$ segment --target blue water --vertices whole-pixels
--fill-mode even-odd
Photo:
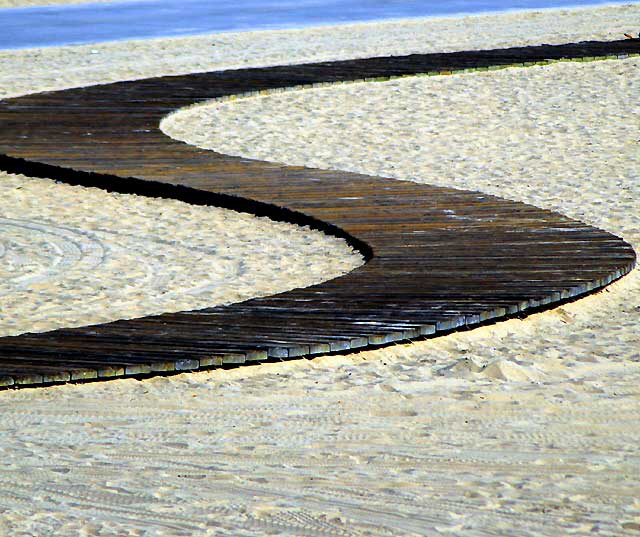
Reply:
[[[301,27],[402,18],[437,16],[514,10],[610,4],[611,0],[430,0],[424,1],[396,0],[169,0],[139,0],[126,2],[85,4],[14,9],[0,9],[0,49],[92,43],[128,39],[200,34],[216,32]]]

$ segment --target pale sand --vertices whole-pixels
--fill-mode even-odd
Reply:
[[[0,174],[0,246],[5,245],[0,254],[0,336],[43,331],[155,314],[221,305],[315,284],[343,274],[362,264],[364,260],[342,240],[308,229],[219,208],[195,206],[180,202],[106,193],[98,189],[77,188],[43,179],[27,179],[16,175]]]
[[[637,535],[640,528],[638,428],[640,279],[637,270],[601,293],[543,314],[428,341],[344,357],[329,357],[139,381],[132,380],[0,393],[3,465],[0,491],[0,533],[39,535],[252,535],[271,532],[290,535],[489,534],[548,535],[570,534]],[[627,165],[638,137],[629,103],[637,102],[638,91],[625,83],[636,59],[585,65],[564,64],[544,69],[512,70],[484,75],[360,85],[286,95],[297,118],[318,123],[339,102],[351,109],[354,132],[369,136],[364,125],[383,121],[366,143],[384,154],[372,163],[379,173],[485,190],[563,211],[620,234],[638,244],[637,171]],[[445,48],[497,46],[509,29],[513,44],[528,36],[546,42],[612,37],[633,29],[640,8],[610,9],[495,17],[493,38],[489,20],[380,24],[307,31],[257,33],[242,63],[247,34],[132,44],[146,58],[120,73],[123,78],[264,62],[298,61],[369,55],[402,48],[433,50],[437,41]],[[105,45],[52,50],[3,53],[1,61],[22,66],[23,77],[14,81],[6,74],[1,85],[7,94],[114,79],[127,60],[124,45]],[[549,147],[568,162],[518,163],[522,142],[536,133],[517,128],[518,116],[502,115],[505,131],[470,129],[463,113],[470,101],[463,88],[482,90],[485,84],[494,90],[494,114],[516,98],[560,145],[566,133],[567,150]],[[585,92],[598,91],[601,77],[621,72],[592,104],[588,136],[596,145],[599,157],[573,141],[579,127],[565,110],[574,102],[578,118],[589,112],[579,90],[568,103],[557,90],[554,94],[561,125],[554,125],[532,88],[569,88],[576,76]],[[383,146],[392,129],[375,106],[396,89],[399,101],[385,100],[399,127],[408,114],[425,129],[418,142],[406,128],[389,149]],[[461,121],[456,154],[431,126],[449,134],[451,126],[422,109],[416,118],[417,95]],[[356,143],[352,148],[335,147],[335,159],[321,155],[328,166],[362,167]],[[275,116],[264,123],[278,137],[278,96],[260,100],[262,113]],[[434,174],[429,170],[429,143],[449,160]],[[487,159],[479,159],[473,148],[474,135],[486,143]],[[295,144],[290,153],[270,157],[292,162],[305,153]],[[241,114],[258,101],[246,100],[223,112]],[[322,100],[313,115],[304,110],[307,96]],[[225,43],[226,55],[201,49],[212,42]],[[504,136],[501,147],[490,147],[493,134]],[[67,66],[56,81],[53,63]],[[405,150],[421,171],[410,171]],[[598,119],[600,115],[616,120],[615,127]],[[169,67],[171,52],[184,49]],[[339,36],[332,51],[327,36]],[[509,131],[518,147],[508,149]]]

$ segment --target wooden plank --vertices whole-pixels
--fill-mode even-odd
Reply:
[[[121,192],[180,199],[191,203],[216,205],[311,227],[341,237],[363,253],[368,263],[345,276],[311,287],[231,305],[37,334],[0,338],[0,387],[195,369],[274,358],[286,358],[354,349],[424,336],[554,303],[598,289],[631,270],[637,257],[629,245],[615,236],[559,214],[485,194],[350,173],[263,162],[202,150],[165,137],[158,127],[163,116],[183,106],[210,99],[289,87],[411,75],[448,73],[468,69],[486,70],[511,65],[538,65],[565,58],[581,59],[640,53],[640,40],[615,41],[364,59],[163,77],[38,94],[0,101],[0,169]],[[450,218],[449,210],[466,219]]]

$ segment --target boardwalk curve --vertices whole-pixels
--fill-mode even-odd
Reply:
[[[553,304],[600,288],[630,271],[636,262],[632,248],[618,237],[556,213],[489,195],[345,172],[310,169],[228,156],[190,146],[165,136],[158,127],[162,118],[179,108],[209,99],[293,87],[421,74],[448,74],[454,71],[546,63],[567,58],[591,59],[640,53],[640,42],[623,41],[366,59],[172,76],[37,94],[0,101],[0,169],[118,191],[175,198],[193,203],[218,205],[311,226],[344,238],[363,253],[369,262],[347,275],[317,285],[231,305],[42,333],[0,338],[0,385],[18,386],[195,369],[274,358],[287,358],[364,348],[433,334]]]

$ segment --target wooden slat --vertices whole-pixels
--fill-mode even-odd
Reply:
[[[201,368],[273,358],[284,358],[355,349],[423,336],[545,306],[600,288],[631,270],[637,257],[628,244],[609,233],[549,211],[485,194],[350,173],[263,162],[198,149],[166,137],[158,127],[163,116],[184,106],[209,99],[279,88],[430,73],[447,73],[471,68],[490,69],[507,65],[540,64],[563,58],[579,59],[640,53],[638,39],[496,50],[388,57],[163,77],[38,94],[0,101],[0,166],[3,170],[122,192],[180,199],[191,203],[217,205],[316,228],[348,240],[369,262],[351,273],[319,285],[231,305],[43,333],[0,338],[0,386],[16,386]],[[466,219],[451,219],[446,211],[452,209]]]

